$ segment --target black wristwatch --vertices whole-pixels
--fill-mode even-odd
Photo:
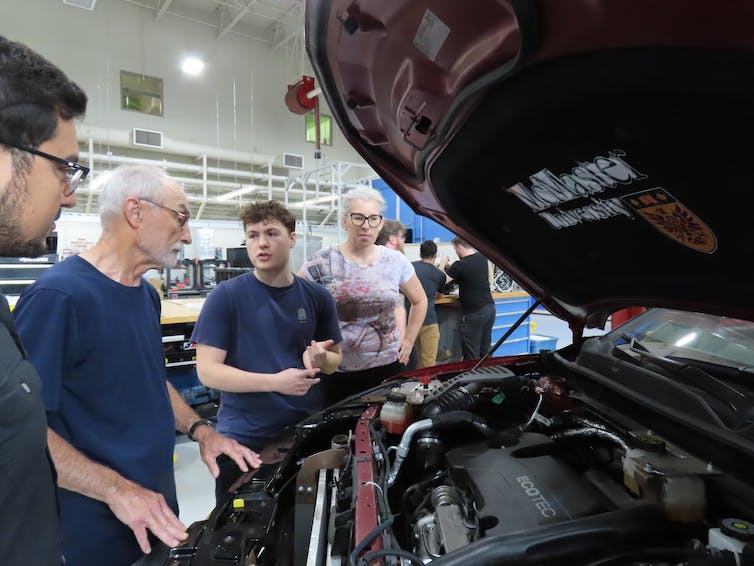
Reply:
[[[214,429],[214,425],[210,420],[206,419],[199,419],[192,424],[187,433],[188,438],[193,441],[197,441],[194,434],[199,427],[206,425]]]

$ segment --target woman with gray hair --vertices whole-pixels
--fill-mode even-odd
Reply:
[[[374,244],[384,222],[382,214],[386,203],[378,191],[369,187],[357,187],[343,196],[343,224],[348,236],[343,243],[318,251],[302,268],[299,275],[327,286],[335,301],[343,340],[342,345],[343,360],[336,373],[323,376],[320,384],[324,399],[329,403],[333,403],[374,385],[400,372],[408,360],[416,337],[423,322],[427,306],[426,296],[410,262],[402,253]],[[401,337],[396,324],[395,307],[399,291],[407,297],[411,305],[405,336]]]

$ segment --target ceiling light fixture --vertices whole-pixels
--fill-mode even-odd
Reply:
[[[189,75],[195,76],[201,73],[204,67],[204,62],[199,59],[192,57],[187,57],[182,63],[181,68],[183,72]]]
[[[316,206],[326,202],[331,202],[337,200],[337,195],[331,195],[317,198],[305,201],[299,202],[289,205],[289,207],[294,208],[315,207],[320,208],[324,207]]]
[[[216,199],[218,201],[223,201],[232,199],[239,196],[253,192],[258,187],[250,185],[244,185],[239,188],[224,194],[217,196]]]
[[[90,180],[89,189],[90,192],[98,192],[105,185],[112,175],[112,170],[107,170],[98,173]]]

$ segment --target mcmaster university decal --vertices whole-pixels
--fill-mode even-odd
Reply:
[[[601,221],[618,216],[624,216],[634,220],[638,215],[664,235],[687,247],[703,253],[713,253],[717,247],[716,236],[701,219],[662,187],[656,187],[626,195],[607,198],[602,194],[607,190],[629,185],[648,178],[626,161],[624,151],[615,149],[606,156],[597,156],[590,162],[581,162],[569,172],[558,175],[545,168],[529,177],[530,188],[519,182],[505,190],[513,194],[553,228],[562,229],[571,227],[587,222]],[[564,205],[580,199],[584,204],[568,207]]]
[[[716,237],[709,227],[695,214],[661,187],[654,188],[622,197],[623,202],[634,210],[661,232],[688,247],[709,254],[713,253],[717,247]]]

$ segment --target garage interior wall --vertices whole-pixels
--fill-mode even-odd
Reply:
[[[204,259],[215,257],[215,249],[223,249],[242,245],[244,238],[243,229],[240,221],[219,220],[205,220],[196,220],[191,222],[192,243],[183,247],[183,257]],[[64,257],[82,252],[92,246],[102,233],[98,215],[91,214],[69,213],[62,215],[57,222],[58,248],[59,254]],[[301,222],[297,222],[296,229],[298,237],[296,247],[301,250],[299,254],[291,256],[291,270],[297,272],[303,263],[302,257],[310,257],[312,253],[321,247],[326,247],[339,242],[343,236],[340,230],[335,226],[310,226],[305,228]],[[158,275],[150,274],[152,278]]]
[[[239,208],[252,200],[271,197],[294,205],[297,215],[311,225],[337,225],[337,202],[326,198],[334,189],[333,175],[311,175],[305,192],[288,180],[316,169],[326,170],[340,164],[357,164],[349,167],[349,182],[363,182],[371,172],[333,124],[333,146],[322,146],[322,159],[314,162],[314,144],[304,142],[304,116],[290,113],[283,102],[288,85],[312,72],[307,59],[294,44],[275,48],[271,42],[231,32],[220,37],[217,29],[181,18],[165,15],[157,20],[155,10],[146,9],[154,0],[98,0],[92,11],[64,4],[62,0],[4,0],[0,34],[25,43],[58,65],[89,94],[88,113],[78,128],[82,163],[94,165],[88,186],[82,187],[76,210],[64,213],[65,225],[60,227],[61,246],[69,248],[79,240],[91,241],[93,227],[80,213],[96,213],[96,180],[99,174],[126,160],[144,160],[164,165],[168,172],[183,182],[191,199],[192,215],[206,221],[227,220],[227,226],[212,223],[217,244],[230,239],[237,245],[243,233],[237,220]],[[162,78],[164,115],[156,116],[120,109],[120,74],[121,70]],[[135,127],[160,132],[181,151],[137,148],[125,140]],[[206,64],[201,76],[185,76],[180,69],[182,59],[189,55],[202,59]],[[282,153],[304,155],[304,171],[282,168]],[[253,183],[260,185],[256,194],[244,194],[232,199],[215,198]],[[192,220],[192,237],[198,241],[197,230],[209,227]],[[195,249],[186,249],[186,257],[194,257]],[[170,170],[173,164],[183,165],[183,170]],[[322,101],[322,114],[331,114]],[[198,171],[204,164],[208,171]]]
[[[88,93],[90,102],[84,124],[124,130],[136,127],[164,132],[170,138],[192,143],[273,155],[288,152],[302,154],[312,160],[314,145],[304,141],[304,118],[290,113],[283,103],[287,85],[312,72],[307,59],[285,48],[274,49],[261,41],[230,33],[219,39],[215,30],[204,25],[166,16],[157,21],[151,12],[122,0],[98,0],[93,11],[66,5],[60,0],[3,0],[3,16],[0,29],[6,37],[26,43],[59,66]],[[120,109],[120,70],[163,78],[164,116],[160,117]],[[323,147],[325,161],[362,161],[336,131],[333,147]],[[202,74],[196,77],[185,76],[180,69],[181,60],[188,55],[199,57],[207,64]]]

